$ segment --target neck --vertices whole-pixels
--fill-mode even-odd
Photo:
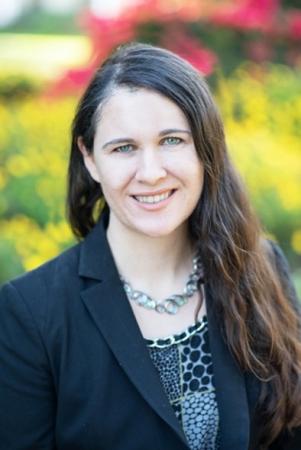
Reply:
[[[189,236],[187,224],[167,236],[157,237],[152,237],[140,234],[130,229],[123,227],[121,231],[119,224],[110,220],[107,235],[110,246],[118,269],[123,278],[134,284],[138,288],[144,288],[148,291],[155,290],[154,285],[154,279],[158,284],[163,278],[167,284],[175,283],[183,286],[187,278],[187,274],[191,272],[193,253],[193,247]],[[159,285],[156,289],[160,290]]]

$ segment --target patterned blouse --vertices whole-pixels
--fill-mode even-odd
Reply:
[[[202,320],[181,333],[164,339],[146,340],[151,358],[159,374],[161,382],[176,415],[182,426],[191,450],[219,450],[219,418],[216,399],[211,355],[209,347],[208,328],[207,319],[205,315]]]

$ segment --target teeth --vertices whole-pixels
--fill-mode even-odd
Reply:
[[[136,200],[143,203],[147,203],[151,204],[158,203],[166,199],[170,196],[171,192],[172,191],[168,191],[168,192],[159,195],[149,196],[135,196]]]

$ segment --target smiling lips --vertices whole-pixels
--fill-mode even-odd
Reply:
[[[149,195],[136,195],[132,196],[140,203],[149,204],[157,204],[164,201],[165,200],[171,196],[174,192],[174,190],[170,190],[163,192],[164,193]]]

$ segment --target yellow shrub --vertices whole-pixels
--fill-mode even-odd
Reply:
[[[253,200],[268,231],[280,239],[282,244],[287,245],[296,259],[301,252],[301,151],[300,147],[301,127],[301,96],[296,95],[300,75],[286,68],[272,66],[266,69],[242,66],[230,79],[220,78],[215,95],[224,119],[228,145],[233,158],[247,184]],[[0,223],[1,240],[12,245],[24,270],[31,269],[54,256],[74,240],[64,218],[67,162],[69,150],[69,131],[75,107],[75,98],[65,98],[53,100],[41,98],[33,98],[7,105],[0,104],[0,157],[3,163],[0,168],[0,212],[2,216]],[[14,268],[8,273],[14,273]]]

